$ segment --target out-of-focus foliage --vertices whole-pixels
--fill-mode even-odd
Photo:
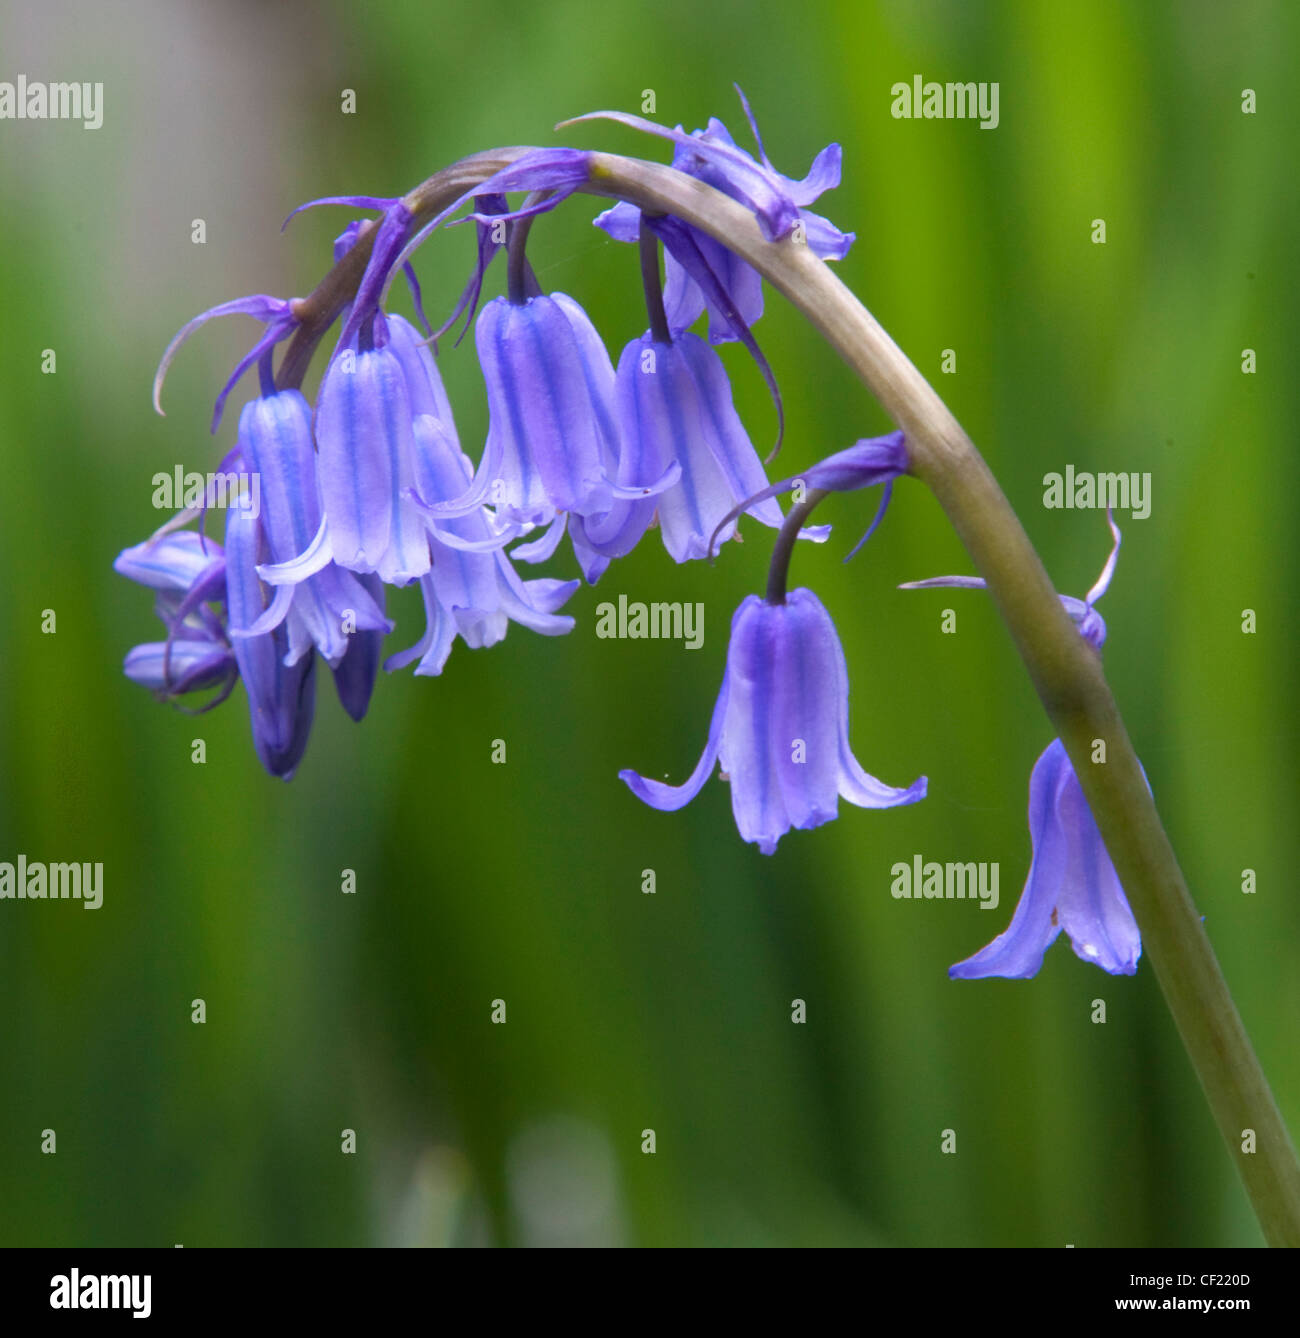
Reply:
[[[548,641],[517,627],[491,652],[456,650],[442,679],[386,678],[364,725],[348,722],[324,686],[314,739],[292,785],[271,782],[255,763],[242,697],[199,719],[158,707],[118,672],[127,647],[154,636],[148,596],[111,573],[113,555],[154,528],[153,472],[216,467],[234,429],[207,436],[211,398],[252,326],[214,327],[181,355],[156,418],[147,391],[163,343],[195,310],[246,292],[303,293],[320,277],[344,212],[279,221],[301,199],[349,191],[395,195],[456,156],[495,144],[555,143],[554,122],[592,108],[642,109],[690,129],[716,114],[742,132],[732,79],[752,98],[773,161],[796,176],[831,138],[844,144],[845,184],[820,204],[859,240],[839,272],[929,376],[983,449],[1062,590],[1082,594],[1109,544],[1100,513],[1043,509],[1042,474],[1065,468],[1151,472],[1151,518],[1131,521],[1106,613],[1108,670],[1206,924],[1285,1112],[1300,1113],[1296,787],[1297,394],[1294,11],[1284,4],[626,4],[181,5],[39,6],[0,17],[1,76],[104,81],[104,127],[0,121],[0,859],[103,861],[104,907],[0,901],[0,1239],[6,1243],[323,1244],[470,1242],[1040,1244],[1227,1244],[1259,1239],[1153,978],[1108,978],[1057,944],[1035,982],[950,983],[945,970],[1006,926],[1027,867],[1026,781],[1051,732],[990,603],[978,593],[898,593],[897,582],[970,567],[933,500],[906,481],[881,532],[851,565],[839,564],[875,499],[834,498],[830,544],[799,548],[791,579],[815,587],[839,623],[851,672],[853,743],[866,768],[895,785],[929,774],[927,802],[789,835],[772,859],[739,842],[721,781],[675,816],[642,808],[615,778],[620,766],[682,779],[703,744],[734,605],[763,582],[771,535],[755,525],[714,566],[673,567],[655,538],[571,604],[577,631]],[[788,471],[889,425],[867,393],[775,295],[758,332],[786,393]],[[597,204],[579,199],[532,231],[539,278],[584,302],[614,351],[644,328],[634,254],[589,226]],[[914,857],[1000,863],[1002,906],[893,900],[889,868]],[[915,76],[1000,83],[1000,126],[890,118],[891,84]],[[596,639],[595,606],[618,597],[704,602],[705,645]],[[418,258],[430,312],[445,315],[466,274],[473,239],[462,228],[437,237]],[[477,454],[486,416],[471,339],[441,357],[465,444]],[[760,444],[775,426],[760,376],[734,347],[725,351],[741,410]],[[566,140],[662,158],[662,145],[589,124]],[[416,595],[399,594],[397,649],[424,625]]]

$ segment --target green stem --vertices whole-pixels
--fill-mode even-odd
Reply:
[[[1056,731],[1065,745],[1141,930],[1146,958],[1150,962],[1267,1240],[1274,1245],[1300,1246],[1300,1163],[1193,903],[1098,658],[1077,633],[1022,526],[980,454],[934,390],[857,298],[798,238],[765,242],[750,211],[720,192],[665,165],[595,152],[590,157],[588,192],[631,202],[651,214],[674,214],[722,242],[754,267],[795,305],[866,384],[905,434],[912,473],[931,489],[983,576]],[[279,384],[298,384],[314,347],[355,289],[374,237],[372,228],[297,309],[303,326],[286,352]],[[515,147],[478,154],[435,175],[404,199],[420,224],[527,150]],[[1105,740],[1105,765],[1091,763],[1094,740]],[[1254,1130],[1256,1151],[1241,1151],[1245,1130]]]

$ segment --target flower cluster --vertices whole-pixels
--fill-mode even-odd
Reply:
[[[648,328],[612,359],[592,321],[571,294],[542,291],[525,249],[533,222],[593,182],[593,155],[561,149],[520,151],[427,222],[418,192],[401,200],[349,195],[310,202],[378,212],[376,220],[350,222],[335,243],[335,262],[350,275],[337,338],[312,406],[298,388],[321,322],[311,303],[257,295],[206,310],[177,333],[159,367],[154,400],[177,348],[215,316],[249,314],[265,328],[216,398],[213,431],[237,382],[255,369],[259,391],[241,410],[235,444],[221,465],[255,476],[259,486],[227,512],[223,545],[205,533],[203,510],[190,510],[117,558],[117,571],[152,590],[166,636],[129,652],[124,672],[168,701],[208,691],[207,710],[244,682],[257,756],[270,774],[289,779],[302,759],[313,721],[318,663],[329,666],[342,707],[356,721],[365,716],[381,667],[440,675],[457,640],[474,649],[499,643],[513,622],[546,636],[568,633],[575,619],[561,611],[584,581],[592,585],[655,526],[674,563],[710,558],[747,514],[777,532],[767,590],[737,608],[706,746],[689,780],[675,787],[625,769],[619,776],[646,805],[670,811],[690,802],[721,762],[740,836],[770,855],[786,833],[835,819],[840,798],[865,809],[910,805],[926,796],[926,777],[896,788],[866,773],[850,748],[846,661],[830,613],[810,589],[786,590],[787,567],[798,539],[825,540],[828,530],[805,522],[825,493],[883,486],[879,510],[853,554],[883,519],[894,481],[910,467],[902,432],[865,440],[773,485],[735,405],[716,344],[737,340],[753,355],[775,398],[779,448],[785,421],[775,378],[751,331],[763,313],[762,278],[751,265],[690,219],[649,212],[624,199],[593,220],[610,238],[638,246]],[[1035,766],[1030,787],[1034,863],[1011,928],[951,975],[1032,975],[1061,927],[1080,955],[1112,972],[1133,972],[1140,949],[1136,926],[1060,741]],[[671,140],[672,168],[745,207],[768,242],[792,239],[823,259],[842,259],[854,240],[810,207],[840,180],[840,147],[828,145],[799,181],[776,171],[741,94],[758,155],[745,152],[718,119],[691,134],[618,113],[595,113]],[[411,255],[449,222],[473,224],[478,260],[448,322],[430,334]],[[465,316],[487,392],[488,430],[477,463],[463,450],[437,361],[437,340]],[[383,639],[393,631],[385,590],[419,584],[426,629],[411,648],[383,657]],[[1082,634],[1099,649],[1105,626],[1093,608],[1114,570],[1115,552],[1087,600],[1065,600]],[[550,560],[567,536],[577,576],[524,579],[519,566]],[[506,256],[506,293],[482,303],[485,274],[498,251]],[[419,326],[388,308],[390,284],[405,275]],[[918,584],[981,585],[956,576]],[[707,339],[690,329],[707,314]],[[796,494],[787,514],[776,499]]]
[[[300,333],[301,304],[263,294],[222,304],[189,321],[163,355],[154,396],[176,351],[195,330],[218,315],[249,314],[265,329],[216,398],[213,428],[243,373],[256,370],[260,391],[240,413],[236,444],[222,465],[258,476],[260,507],[235,506],[228,512],[224,545],[172,523],[119,558],[118,571],[156,590],[167,639],[130,652],[126,673],[169,700],[218,685],[222,701],[240,679],[246,687],[257,754],[271,774],[290,778],[301,757],[312,723],[316,661],[329,665],[345,709],[358,721],[366,711],[380,666],[439,675],[458,639],[474,649],[500,642],[512,621],[547,636],[567,633],[575,620],[560,611],[581,583],[578,579],[523,579],[519,567],[551,558],[567,534],[580,575],[593,584],[655,524],[674,562],[697,560],[736,534],[736,506],[768,486],[763,464],[736,410],[726,372],[712,345],[687,329],[708,305],[712,339],[741,338],[772,377],[748,327],[762,313],[759,276],[718,244],[672,217],[642,222],[630,206],[618,206],[595,221],[616,235],[640,239],[650,328],[613,361],[592,321],[572,295],[542,292],[524,251],[530,225],[588,181],[589,154],[560,149],[526,153],[420,228],[407,200],[348,195],[311,202],[379,211],[376,221],[352,221],[334,245],[337,262],[366,237],[369,255],[312,405],[273,365],[277,347]],[[478,264],[447,328],[464,312],[471,321],[487,398],[488,434],[477,465],[463,450],[436,359],[437,340],[385,305],[390,282],[405,272],[423,325],[423,301],[410,261],[413,250],[465,204],[479,237]],[[843,255],[852,239],[804,207],[838,180],[838,146],[823,151],[807,181],[793,182],[775,171],[758,141],[758,160],[737,147],[720,122],[693,136],[665,131],[697,148],[676,151],[674,166],[750,205],[771,237],[803,227],[823,254]],[[415,646],[382,659],[382,641],[394,628],[385,611],[385,588],[419,584],[427,623]],[[507,292],[479,306],[485,271],[498,250],[507,253]],[[780,528],[783,512],[770,495],[753,507],[756,520]],[[658,261],[660,237],[667,254],[669,302],[663,303]]]

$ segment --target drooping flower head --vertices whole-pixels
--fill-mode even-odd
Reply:
[[[266,327],[216,398],[214,431],[230,391],[246,370],[257,368],[260,392],[242,412],[237,444],[225,458],[250,470],[261,484],[261,511],[229,513],[224,550],[197,535],[155,540],[122,557],[135,577],[155,586],[168,639],[131,652],[127,671],[165,696],[246,682],[258,756],[273,774],[290,777],[302,755],[312,723],[317,660],[330,666],[344,708],[357,720],[365,714],[382,656],[385,586],[420,583],[428,619],[419,644],[387,661],[390,669],[418,658],[418,673],[439,673],[456,638],[475,648],[501,641],[511,620],[551,636],[569,631],[574,621],[558,612],[578,583],[520,579],[514,563],[549,559],[567,532],[583,575],[592,583],[657,521],[675,561],[707,556],[747,508],[773,528],[785,524],[762,465],[736,412],[723,368],[711,346],[685,329],[707,308],[712,340],[738,339],[755,358],[774,396],[779,448],[784,420],[776,379],[748,327],[763,311],[759,275],[720,243],[680,218],[617,208],[601,221],[617,236],[630,225],[641,240],[643,278],[653,261],[655,300],[649,333],[626,348],[617,375],[599,333],[574,297],[543,291],[524,251],[532,222],[594,182],[594,154],[561,147],[523,151],[482,179],[474,169],[447,178],[474,183],[427,223],[420,217],[437,188],[400,197],[337,195],[299,206],[340,205],[378,214],[349,224],[335,242],[336,273],[304,300],[257,295],[214,307],[191,320],[167,346],[155,383],[155,402],[172,357],[192,332],[218,315],[250,314]],[[437,365],[437,340],[385,308],[391,282],[405,274],[421,328],[430,330],[410,257],[438,228],[459,222],[478,230],[477,265],[441,335],[462,316],[474,329],[488,397],[489,432],[477,469],[462,450]],[[770,163],[742,95],[759,156],[741,150],[719,120],[692,136],[643,123],[674,142],[673,166],[750,208],[768,240],[796,235],[822,256],[842,256],[852,239],[807,209],[839,176],[839,148],[823,150],[805,181],[785,178]],[[335,319],[341,326],[313,409],[298,390],[317,340]],[[484,274],[498,251],[507,259],[507,294],[480,307]],[[667,314],[659,278],[659,245],[668,263]],[[791,537],[824,537],[824,530],[795,528]],[[276,346],[293,339],[277,369]]]
[[[1033,855],[1028,877],[1009,928],[976,954],[948,969],[953,980],[990,977],[1031,978],[1038,972],[1047,949],[1064,929],[1077,956],[1113,975],[1134,975],[1141,952],[1140,932],[1064,745],[1056,738],[1032,768],[1029,793],[1029,823]],[[1106,637],[1105,623],[1092,606],[1107,590],[1117,562],[1121,533],[1107,512],[1114,545],[1097,582],[1083,599],[1059,596],[1086,641],[1099,651]],[[982,579],[954,576],[909,583],[902,588],[950,587],[984,588]]]

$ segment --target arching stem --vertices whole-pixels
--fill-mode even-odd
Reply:
[[[1021,524],[980,454],[930,385],[861,303],[807,246],[793,237],[768,243],[748,210],[719,191],[666,165],[601,153],[589,154],[587,192],[632,203],[648,214],[672,214],[716,239],[753,266],[802,313],[867,386],[906,435],[912,473],[930,488],[983,576],[1056,732],[1064,743],[1141,930],[1145,950],[1268,1242],[1300,1247],[1300,1162],[1200,921],[1099,661],[1076,631]],[[276,382],[298,386],[319,340],[355,291],[375,238],[372,224],[311,295],[294,306],[302,325],[285,352]],[[470,189],[530,150],[514,147],[478,154],[439,172],[404,198],[416,229]],[[1092,765],[1093,740],[1105,740],[1107,764]],[[1255,1131],[1256,1151],[1243,1152],[1243,1130]]]

